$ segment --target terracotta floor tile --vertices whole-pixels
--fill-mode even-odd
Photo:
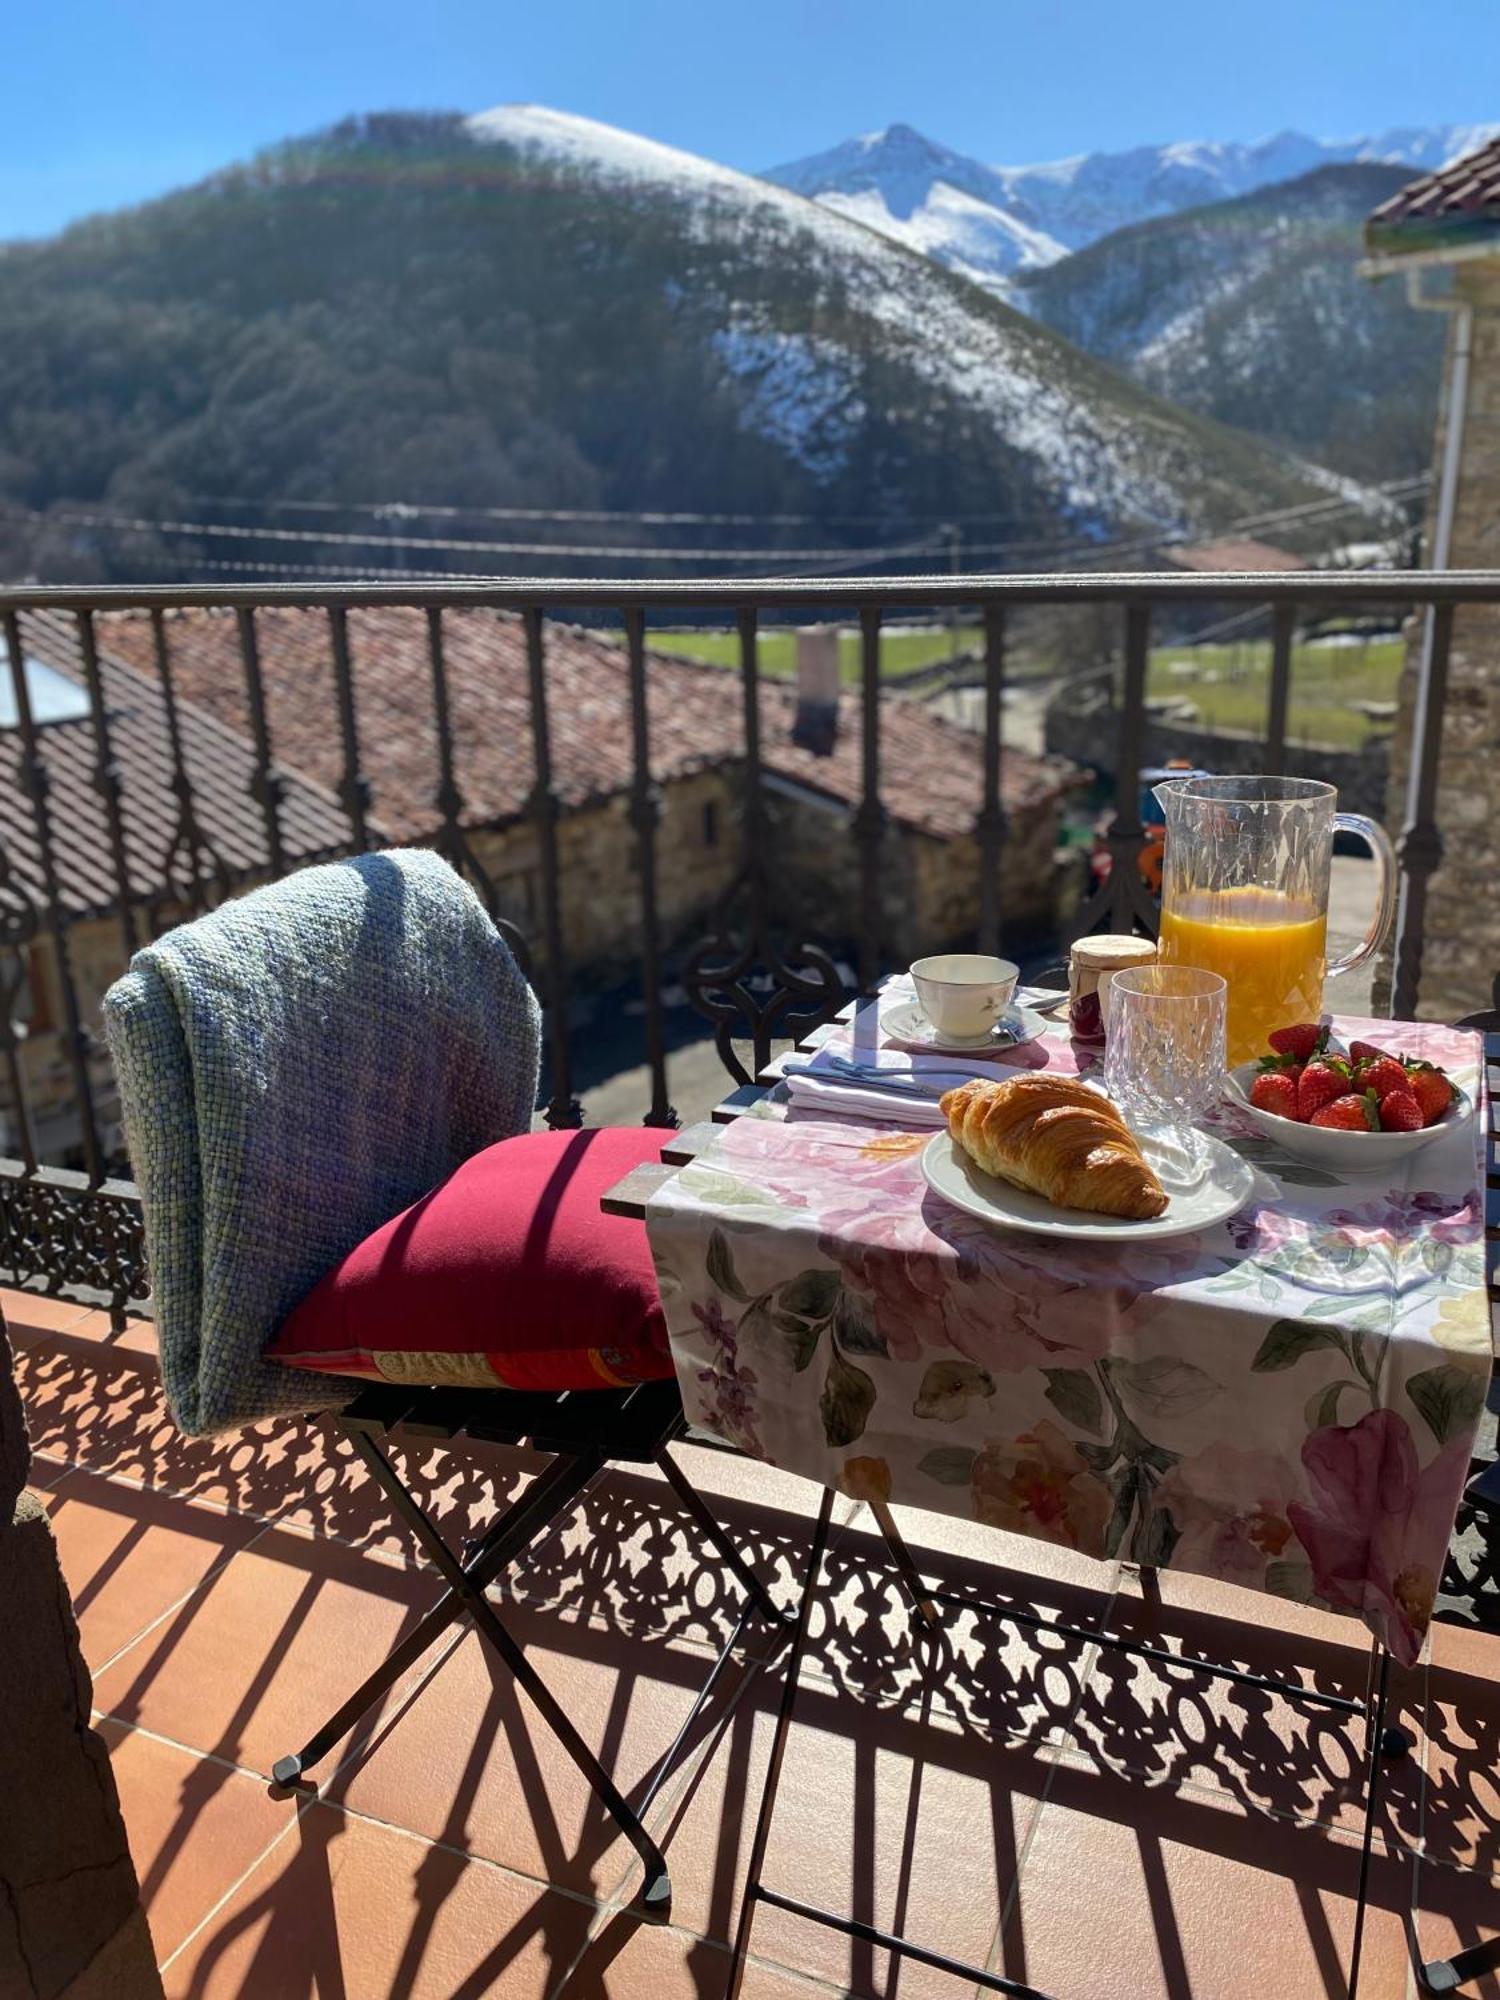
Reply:
[[[255,1522],[85,1471],[67,1472],[46,1490],[47,1509],[82,1636],[84,1654],[95,1673],[261,1531]]]
[[[388,1829],[315,1804],[267,1854],[231,1899],[163,1970],[168,2000],[349,2000],[541,2000],[580,1954],[593,1910],[583,1902]]]
[[[1119,1582],[1120,1564],[1103,1562],[1063,1546],[1011,1533],[973,1520],[898,1505],[891,1510],[900,1531],[924,1572],[950,1577],[960,1565],[972,1571],[970,1580],[981,1589],[986,1570],[1005,1575],[1010,1589],[1020,1588],[1022,1578],[1069,1586],[1082,1596],[1107,1599]],[[864,1531],[875,1532],[870,1516],[863,1510],[854,1525]]]
[[[1364,1720],[1184,1667],[1177,1669],[1101,1646],[1073,1722],[1074,1745],[1102,1768],[1150,1780],[1218,1789],[1237,1803],[1294,1818],[1324,1818],[1351,1827],[1363,1826]],[[1364,1700],[1369,1662],[1369,1640],[1361,1625],[1225,1586],[1162,1574],[1159,1597],[1143,1596],[1137,1579],[1127,1573],[1111,1610],[1108,1630],[1119,1637],[1349,1700]],[[1414,1816],[1416,1764],[1396,1783],[1386,1767],[1384,1825]]]
[[[492,1652],[472,1630],[459,1641],[412,1702],[333,1783],[327,1796],[359,1811],[587,1895],[605,1898],[621,1887],[631,1897],[639,1883],[639,1865],[553,1732]],[[688,1715],[713,1663],[703,1651],[674,1646],[647,1615],[630,1630],[600,1629],[587,1621],[510,1604],[499,1608],[505,1625],[619,1788],[635,1804]],[[748,1668],[731,1660],[679,1768],[730,1704]]]
[[[1426,1707],[1403,1719],[1419,1723],[1425,1734],[1426,1788],[1420,1827],[1426,1857],[1476,1871],[1500,1885],[1500,1638],[1441,1626],[1434,1631],[1432,1662],[1425,1676]]]
[[[74,1469],[62,1460],[33,1452],[28,1469],[26,1484],[35,1492],[50,1488]]]
[[[801,1693],[787,1746],[763,1879],[769,1887],[905,1934],[983,1965],[1048,1770],[1044,1757],[810,1686]],[[781,1675],[764,1669],[736,1706],[702,1768],[653,1826],[673,1872],[673,1922],[709,1938],[730,1939],[737,1916],[771,1740]],[[886,1991],[887,1955],[764,1904],[756,1913],[750,1948],[755,1956],[862,1994]],[[953,2000],[953,1980],[907,1961],[898,1990],[904,2000],[930,1994]]]
[[[1039,1574],[999,1568],[994,1562],[912,1549],[924,1580],[965,1598],[1070,1627],[1083,1638],[1042,1630],[1018,1619],[949,1604],[940,1607],[941,1635],[935,1643],[911,1612],[885,1544],[864,1514],[831,1545],[821,1573],[815,1643],[804,1671],[809,1679],[863,1692],[868,1698],[913,1709],[930,1700],[933,1710],[991,1738],[1063,1742],[1088,1678],[1092,1655],[1088,1635],[1102,1626],[1110,1601],[1109,1593]],[[934,1673],[934,1643],[939,1647],[940,1669]],[[1095,1565],[1091,1585],[1105,1573]]]
[[[605,1917],[580,1961],[559,1990],[554,2000],[723,2000],[733,1962],[727,1947],[678,1929],[646,1925],[623,1913],[611,1913]],[[747,1961],[738,2000],[833,2000],[847,1991],[752,1960]]]
[[[1379,1858],[1373,1863],[1358,2000],[1413,2000],[1422,1989],[1413,1980],[1409,1954],[1409,1929],[1413,1915],[1416,1946],[1426,1964],[1500,1937],[1500,1900],[1492,1883],[1475,1874],[1406,1858]],[[1500,1971],[1493,1971],[1456,1989],[1460,2000],[1500,2000]]]
[[[91,1309],[76,1300],[49,1297],[41,1293],[0,1287],[0,1320],[13,1343],[19,1344],[39,1335],[74,1325],[87,1316]]]
[[[438,1593],[432,1576],[379,1562],[325,1541],[270,1528],[239,1553],[171,1616],[118,1658],[96,1681],[95,1700],[99,1710],[265,1774],[283,1754],[294,1751],[388,1653],[396,1639],[428,1609]],[[433,1648],[412,1671],[417,1678],[430,1671],[440,1654]],[[318,1770],[325,1779],[342,1753],[335,1750]],[[393,1692],[380,1713],[389,1714],[401,1697]]]
[[[1007,1976],[1079,2000],[1249,2000],[1255,1995],[1296,2000],[1345,2000],[1359,1860],[1356,1844],[1320,1827],[1291,1825],[1240,1810],[1225,1800],[1084,1770],[1060,1761],[1024,1857],[1019,1890],[1004,1924],[999,1969]],[[1405,2000],[1404,1994],[1361,1977],[1360,2000]]]
[[[264,1781],[232,1770],[107,1720],[99,1728],[110,1747],[111,1763],[158,1961],[166,1959],[296,1818],[297,1800],[271,1798]]]

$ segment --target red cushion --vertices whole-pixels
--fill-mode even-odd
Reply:
[[[448,1383],[535,1389],[597,1388],[669,1377],[674,1370],[644,1224],[600,1212],[600,1196],[639,1164],[659,1161],[663,1134],[634,1127],[525,1135],[498,1143],[466,1162],[438,1187],[351,1250],[294,1310],[267,1351],[271,1357],[303,1368],[417,1384]]]

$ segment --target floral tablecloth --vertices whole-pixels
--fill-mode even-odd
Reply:
[[[647,1224],[688,1417],[745,1451],[849,1493],[960,1514],[1100,1557],[1185,1569],[1360,1616],[1400,1661],[1415,1659],[1427,1626],[1490,1375],[1491,1336],[1484,1280],[1481,1114],[1391,1175],[1342,1182],[1273,1148],[1225,1105],[1216,1128],[1261,1168],[1263,1191],[1235,1218],[1200,1234],[1135,1246],[1067,1243],[1000,1230],[954,1209],[926,1189],[919,1159],[930,1132],[812,1112],[740,1118],[649,1202]],[[1340,1020],[1337,1030],[1438,1062],[1480,1094],[1484,1064],[1478,1035],[1429,1025]],[[1059,1031],[1009,1060],[1076,1071],[1075,1046]],[[877,1032],[873,1004],[854,1031],[866,1047]]]

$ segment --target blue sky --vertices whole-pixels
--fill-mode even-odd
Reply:
[[[527,99],[594,116],[753,171],[900,119],[959,149],[1005,164],[1183,137],[1252,138],[1286,126],[1331,136],[1394,125],[1500,117],[1500,0],[1452,0],[1418,11],[1409,0],[1193,0],[715,0],[253,0],[17,0],[5,10],[4,115],[0,122],[0,237],[42,234],[79,215],[141,199],[355,110],[482,107]]]

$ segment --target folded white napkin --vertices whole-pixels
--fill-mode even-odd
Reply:
[[[996,1067],[958,1056],[936,1056],[890,1048],[856,1049],[842,1039],[809,1052],[791,1052],[777,1059],[765,1074],[780,1078],[794,1104],[878,1122],[939,1130],[946,1122],[938,1102],[946,1091],[975,1075],[1001,1075]]]

